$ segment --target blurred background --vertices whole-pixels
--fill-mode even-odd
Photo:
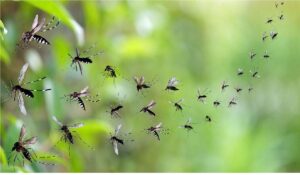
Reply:
[[[294,172],[300,170],[300,138],[299,93],[300,83],[299,74],[300,56],[299,13],[300,3],[296,1],[286,1],[275,8],[275,1],[152,1],[37,1],[30,0],[22,2],[1,1],[1,53],[1,138],[0,157],[1,171],[45,172]],[[42,162],[55,163],[55,166],[25,162],[24,168],[21,162],[16,162],[15,167],[8,166],[8,158],[13,145],[18,139],[22,123],[27,127],[26,137],[37,136],[39,141],[32,146],[38,156],[57,156],[53,158],[37,159]],[[19,71],[26,61],[30,64],[24,81],[31,81],[43,76],[48,76],[44,81],[26,86],[30,89],[53,88],[45,93],[36,92],[34,100],[24,97],[28,115],[24,116],[19,110],[17,102],[9,97],[9,81],[17,83]],[[32,43],[28,48],[22,49],[16,46],[23,32],[29,30],[36,14],[49,20],[55,15],[62,22],[56,29],[40,34],[50,42],[50,46],[43,46]],[[95,45],[89,56],[103,50],[101,55],[95,57],[92,64],[83,64],[83,76],[70,67],[71,60],[67,54],[75,55],[75,47],[83,50]],[[62,122],[70,125],[80,122],[85,123],[84,127],[76,129],[83,141],[76,137],[72,146],[58,141],[61,135],[58,125],[50,118],[54,115]],[[83,89],[88,85],[92,95],[99,94],[100,103],[85,102],[87,110],[83,111],[76,102],[70,103],[63,98],[66,94]],[[132,132],[132,136],[125,138],[125,144],[120,146],[120,156],[115,156],[109,138],[118,124],[122,124],[121,133]],[[160,122],[169,130],[169,134],[161,134],[161,142],[144,130]],[[133,76],[143,76],[153,86],[142,93],[137,93]],[[158,114],[154,118],[138,111],[153,99],[158,103],[152,110]],[[112,118],[108,112],[111,105],[120,103],[125,107],[120,111],[121,118]],[[179,91],[173,92],[164,90],[170,77],[177,77]],[[105,65],[110,65],[117,69],[118,77],[114,80],[104,76]],[[205,103],[197,101],[197,91],[199,87],[201,92],[207,89],[208,97]],[[278,31],[278,35],[273,41],[269,37],[262,43],[263,32]],[[184,124],[191,117],[194,130],[189,132],[179,127]],[[182,99],[183,112],[176,111],[171,101]],[[250,70],[257,70],[261,78],[251,78]],[[230,86],[222,93],[221,88],[223,80]],[[228,102],[236,97],[237,105],[228,107]],[[237,76],[238,67],[244,69],[244,75]],[[256,52],[256,56],[251,62],[249,52]],[[219,107],[212,106],[215,100],[222,102]],[[270,56],[269,60],[262,57],[266,50]],[[205,121],[205,115],[211,116],[212,122]],[[243,88],[242,92],[236,93],[236,87]],[[273,19],[272,24],[265,24],[269,18]],[[283,21],[278,18],[281,14],[285,15]],[[248,92],[249,87],[253,88],[252,92]]]

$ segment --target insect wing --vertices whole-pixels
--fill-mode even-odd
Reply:
[[[160,129],[162,125],[161,121],[160,123],[155,126],[156,130]]]
[[[38,23],[38,15],[37,13],[33,21],[31,30],[32,30],[37,27]]]
[[[40,31],[40,29],[44,26],[45,20],[45,18],[43,18],[40,24],[39,24],[33,29],[32,30],[32,35],[33,35],[39,31]]]
[[[148,109],[154,108],[153,107],[156,103],[153,99],[147,106]]]
[[[27,63],[25,64],[24,64],[20,72],[18,79],[19,84],[21,84],[24,79],[26,71],[27,71],[29,64]]]
[[[28,139],[23,142],[24,145],[33,144],[35,144],[37,140],[37,137],[33,137],[29,139]]]
[[[139,81],[139,84],[142,84],[140,85],[144,84],[145,80],[144,76],[142,76]]]
[[[117,135],[120,130],[122,126],[120,123],[115,130],[115,135]]]
[[[52,118],[59,126],[63,126],[63,124],[59,121],[58,120],[55,116],[52,116]]]
[[[18,104],[21,112],[25,115],[27,115],[27,113],[26,109],[24,105],[24,100],[22,95],[21,92],[17,92],[18,96]]]
[[[139,84],[139,79],[137,77],[133,77],[134,81],[135,79],[136,84]]]
[[[112,142],[115,154],[118,155],[119,151],[118,150],[118,144],[116,140],[113,140]]]
[[[84,126],[84,124],[82,123],[79,123],[72,125],[67,128],[79,128]]]
[[[82,97],[88,95],[88,86],[86,87],[80,91],[80,97]]]
[[[19,139],[19,141],[20,143],[23,139],[26,132],[26,129],[24,123],[21,128]]]

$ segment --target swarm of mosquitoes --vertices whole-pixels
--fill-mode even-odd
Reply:
[[[22,125],[18,141],[14,143],[8,161],[10,164],[10,158],[13,157],[13,166],[18,160],[24,167],[24,160],[25,160],[31,163],[40,163],[46,165],[54,165],[37,160],[41,158],[37,156],[31,146],[37,142],[37,137],[32,137],[28,139],[24,139],[26,133],[26,129],[24,125]],[[20,71],[17,84],[10,83],[10,96],[14,101],[17,100],[20,111],[23,115],[27,115],[27,111],[25,107],[24,100],[22,95],[34,99],[35,95],[34,92],[46,92],[51,90],[50,88],[42,89],[31,89],[24,86],[44,80],[47,77],[42,77],[32,81],[23,82],[26,73],[30,64],[27,63],[23,65]],[[50,31],[58,27],[60,23],[54,16],[48,23],[45,24],[45,17],[39,23],[39,16],[36,15],[32,24],[31,30],[23,33],[20,42],[17,46],[22,48],[26,48],[35,41],[39,48],[44,45],[50,45],[50,42],[46,38],[36,33],[40,33]],[[76,129],[84,126],[83,122],[70,125],[64,124],[53,115],[52,120],[58,125],[61,136],[58,142],[63,142],[69,145],[69,155],[70,153],[70,145],[75,144],[75,138],[85,143],[89,148],[94,149],[83,140],[75,130]],[[100,102],[99,94],[93,95],[91,96],[88,85],[81,90],[72,92],[61,97],[68,102],[76,102],[82,110],[86,110],[86,101],[95,103]],[[71,59],[71,67],[83,74],[83,65],[93,63],[93,59],[103,53],[102,51],[89,54],[89,52],[96,46],[92,46],[86,50],[80,52],[78,48],[75,49],[75,55],[68,54]],[[114,134],[110,134],[109,140],[112,145],[114,153],[119,156],[119,146],[123,146],[134,140],[126,138],[132,133],[119,134],[123,124],[119,124],[116,128]],[[161,139],[161,135],[169,134],[170,130],[171,129],[163,127],[162,121],[161,122],[143,129],[149,134],[154,136],[159,142]],[[138,93],[151,88],[153,85],[146,81],[144,76],[134,76],[133,79]],[[149,103],[139,109],[140,112],[152,117],[157,117],[154,108],[156,104],[155,100],[151,100]],[[197,89],[195,100],[201,103],[206,103],[207,100],[211,91],[208,89]],[[120,111],[124,108],[123,104],[119,103],[115,105],[111,105],[109,111],[107,111],[112,117],[121,118]],[[179,81],[175,77],[171,77],[166,84],[165,89],[167,91],[179,91],[178,85]],[[107,65],[104,70],[104,76],[115,79],[119,76],[115,66]],[[227,104],[228,108],[237,105],[237,97],[244,89],[240,87],[232,87],[237,94],[228,100]],[[263,32],[262,41],[265,42],[270,38],[270,40],[275,40],[278,36],[278,32],[273,30]],[[192,123],[192,118],[188,118],[188,120],[178,127],[190,131],[194,131],[195,126],[194,125],[198,123]],[[183,99],[180,99],[176,101],[168,101],[172,104],[176,111],[180,111],[184,110],[182,105]],[[220,86],[220,90],[222,93],[232,86],[227,81],[223,81]],[[252,78],[260,78],[257,66],[249,71]],[[249,57],[252,62],[257,57],[257,53],[253,50],[249,52]],[[211,104],[215,107],[221,106],[223,102],[215,98]],[[213,121],[213,117],[207,114],[204,118],[204,121],[210,123]],[[242,68],[238,68],[236,74],[238,76],[244,76],[245,72]],[[271,25],[277,20],[274,18],[267,18],[266,25]],[[271,57],[267,50],[262,54],[262,58],[267,59]],[[285,4],[283,2],[275,2],[275,8],[278,9]],[[278,16],[278,20],[280,21],[284,20],[284,16],[282,12]],[[249,93],[254,89],[251,85],[247,89]],[[12,157],[12,153],[17,153]],[[21,161],[19,158],[21,155]]]

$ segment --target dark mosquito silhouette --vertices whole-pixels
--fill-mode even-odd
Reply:
[[[24,158],[30,162],[31,163],[33,163],[33,159],[32,154],[28,151],[32,148],[26,147],[28,146],[36,143],[37,139],[36,137],[32,137],[28,139],[24,140],[24,135],[25,137],[26,130],[24,125],[22,125],[22,126],[19,137],[18,141],[14,143],[14,146],[13,146],[11,151],[14,152],[15,150],[18,154],[17,153],[14,157],[14,165],[17,158],[18,159],[17,155],[21,153],[23,160],[23,167],[24,165]]]
[[[120,123],[115,130],[115,131],[114,135],[110,134],[111,136],[110,135],[110,140],[113,146],[114,151],[116,155],[119,155],[119,151],[118,146],[119,144],[124,145],[126,141],[126,140],[121,138],[119,135],[120,135],[119,133],[122,126]],[[128,141],[135,141],[132,139],[130,140]],[[127,135],[131,134],[132,133],[128,133]]]
[[[197,100],[202,102],[203,104],[207,98],[207,94],[209,93],[208,89],[207,89],[202,92],[201,93],[200,88],[198,88],[197,93]]]
[[[268,20],[265,22],[269,24],[273,22],[273,19],[269,18],[270,19],[266,19]]]
[[[194,129],[193,125],[192,127],[193,123],[191,122],[192,120],[193,119],[189,118],[184,125],[179,126],[179,127],[184,129],[188,131],[188,132]]]
[[[237,105],[236,99],[234,97],[229,101],[228,106],[229,107],[230,107],[234,105]]]
[[[226,81],[223,81],[221,88],[222,92],[228,87],[229,87],[229,84],[226,83]]]
[[[121,105],[119,104],[115,106],[110,106],[110,111],[109,112],[112,117],[116,117],[120,118],[121,117],[120,113],[119,113],[122,108],[125,108]]]
[[[244,74],[244,73],[243,69],[239,68],[238,67],[237,74],[239,76],[240,76]]]
[[[109,65],[108,64],[105,68],[104,73],[105,71],[105,76],[113,78],[117,78],[117,74],[115,68]]]
[[[253,78],[260,78],[260,75],[259,75],[257,70],[255,69],[253,71],[251,70],[250,69],[250,73]]]
[[[217,107],[222,104],[221,103],[221,102],[217,100],[216,99],[213,103],[214,106]]]
[[[18,84],[16,85],[11,85],[12,87],[11,89],[14,101],[15,101],[16,97],[18,100],[18,102],[20,110],[25,116],[27,113],[24,103],[24,99],[23,98],[22,93],[26,96],[32,98],[34,98],[34,96],[33,92],[40,91],[42,92],[52,90],[50,89],[41,89],[43,90],[29,89],[23,88],[24,85],[34,83],[42,80],[46,78],[47,77],[43,77],[36,80],[24,83],[22,83],[24,79],[26,71],[27,71],[28,67],[29,64],[28,63],[24,64],[19,74],[18,80]]]
[[[151,116],[155,116],[156,114],[151,110],[156,104],[157,103],[153,100],[151,100],[149,104],[141,109],[140,112],[142,112],[150,114]]]
[[[252,52],[251,53],[250,51],[249,56],[252,61],[256,55],[256,53]]]
[[[40,23],[39,23],[38,19],[38,15],[36,15],[32,24],[31,30],[23,33],[22,36],[21,40],[22,40],[25,46],[29,44],[32,40],[34,40],[38,43],[41,44],[50,45],[50,42],[43,37],[37,34],[39,31],[44,32],[49,31],[56,28],[59,24],[59,22],[58,20],[54,26],[51,26],[51,24],[55,21],[55,17],[53,17],[51,21],[46,24],[45,23],[45,19],[44,17]]]
[[[273,40],[277,37],[278,33],[274,31],[271,31],[270,34],[271,39]]]
[[[268,37],[268,36],[265,31],[262,36],[262,41],[264,42]]]
[[[72,59],[71,66],[71,67],[75,68],[75,70],[79,69],[79,70],[82,76],[82,71],[83,69],[81,64],[83,63],[84,64],[91,64],[93,62],[92,59],[92,58],[97,56],[103,53],[104,52],[99,52],[89,56],[81,56],[87,54],[91,49],[95,47],[95,45],[94,45],[89,48],[85,50],[80,53],[77,47],[75,50],[76,50],[76,54],[77,55],[73,56],[70,54],[68,54],[71,59]]]
[[[278,8],[279,6],[279,5],[283,6],[281,5],[284,5],[284,2],[280,2],[280,4],[279,3],[275,2],[275,7]]]
[[[264,52],[263,58],[268,59],[270,56],[267,52],[266,50],[265,53]]]
[[[159,135],[160,133],[169,134],[169,129],[166,129],[162,127],[162,123],[160,123],[154,126],[151,126],[145,130],[149,133],[147,134],[153,134],[159,141],[160,139],[160,135]]]
[[[179,100],[174,102],[172,101],[169,102],[172,103],[174,106],[176,111],[182,111],[183,109],[182,105],[180,103],[184,100],[182,99]]]
[[[279,17],[278,15],[278,19],[280,20],[284,20],[284,15],[282,13]]]
[[[240,93],[243,89],[239,87],[236,87],[235,90],[237,93]]]
[[[66,99],[67,97],[67,101],[77,101],[77,102],[83,110],[86,110],[86,107],[83,100],[86,100],[92,102],[97,102],[101,101],[99,99],[93,100],[92,100],[90,95],[89,97],[89,94],[88,87],[86,87],[79,92],[73,92],[69,94],[64,96]],[[97,95],[94,98],[99,96]]]
[[[166,87],[165,90],[170,90],[175,91],[179,90],[176,86],[179,82],[178,83],[178,79],[177,81],[175,77],[172,77],[168,82]]]
[[[69,156],[70,154],[70,145],[73,144],[74,144],[74,138],[76,137],[80,140],[90,148],[93,149],[92,147],[82,140],[78,133],[76,131],[72,130],[69,129],[73,129],[78,128],[85,126],[84,125],[83,123],[78,123],[71,125],[67,126],[69,125],[64,124],[58,120],[55,116],[52,116],[52,118],[56,124],[58,124],[60,128],[60,133],[61,131],[62,135],[57,143],[61,141],[68,144],[69,146]],[[76,134],[78,135],[73,135]]]
[[[145,79],[144,76],[142,76],[139,78],[135,76],[133,78],[136,83],[136,88],[138,92],[142,90],[142,89],[146,89],[151,87],[151,85],[147,83],[145,83]]]
[[[249,93],[253,91],[253,87],[249,87],[248,90]]]
[[[53,165],[55,164],[51,164],[42,162],[36,160],[37,157],[35,153],[32,148],[29,147],[29,145],[35,144],[37,140],[37,138],[36,137],[32,137],[24,140],[24,137],[26,133],[26,129],[24,125],[22,125],[18,141],[14,143],[14,144],[11,150],[13,154],[14,151],[18,152],[17,153],[14,157],[13,161],[13,165],[14,167],[15,163],[17,159],[19,162],[18,155],[21,155],[22,157],[23,167],[24,165],[24,159],[32,163],[36,162],[39,163],[46,165]],[[8,158],[8,165],[10,162],[11,154]],[[46,157],[42,157],[40,158],[44,158]]]
[[[210,123],[211,121],[212,123],[212,118],[210,116],[206,115],[205,117],[205,121]]]

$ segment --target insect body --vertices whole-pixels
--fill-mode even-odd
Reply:
[[[194,129],[191,122],[192,119],[190,117],[185,124],[179,127],[185,129],[188,131],[190,131]]]
[[[48,27],[55,21],[55,17],[53,17],[51,21],[47,24],[45,26],[45,19],[44,17],[40,23],[39,23],[38,19],[38,15],[36,15],[32,24],[31,30],[23,33],[22,36],[22,40],[25,45],[26,45],[33,40],[41,44],[50,45],[50,42],[48,41],[43,37],[37,34],[39,31],[44,32],[49,31],[56,28],[59,24],[59,20],[55,25],[56,26]],[[42,29],[44,30],[41,30]]]
[[[115,106],[111,106],[110,113],[111,116],[121,117],[119,113],[119,111],[124,107],[121,105],[117,105]]]
[[[148,133],[152,133],[159,141],[160,139],[160,135],[158,135],[162,132],[166,132],[164,133],[168,134],[167,130],[169,129],[163,129],[162,124],[163,123],[160,123],[155,126],[152,126],[146,129]]]
[[[34,98],[34,96],[33,92],[38,91],[48,91],[52,89],[46,89],[38,90],[34,89],[34,90],[24,88],[23,85],[34,83],[42,80],[46,78],[47,77],[43,77],[36,80],[25,83],[22,83],[24,79],[26,71],[27,71],[28,67],[28,63],[24,64],[19,74],[18,80],[18,84],[17,85],[13,85],[11,89],[13,96],[14,101],[17,97],[19,106],[21,112],[25,115],[27,114],[27,112],[24,104],[24,100],[22,94],[23,94],[28,97],[33,98]]]
[[[213,104],[216,108],[217,107],[221,104],[221,102],[216,100],[216,101],[213,102]]]
[[[169,102],[172,103],[174,106],[176,111],[179,111],[177,110],[182,111],[183,109],[183,108],[181,104],[180,103],[184,100],[182,99],[179,100],[175,102]]]
[[[197,91],[198,95],[197,93],[197,100],[202,102],[203,104],[207,98],[207,92],[208,94],[207,89],[203,92],[202,91],[201,93],[199,88]]]
[[[77,47],[76,50],[76,54],[77,55],[73,56],[70,54],[68,54],[71,59],[72,59],[71,66],[72,67],[74,67],[77,72],[78,67],[79,69],[79,70],[82,76],[82,65],[81,65],[82,63],[87,64],[93,63],[92,58],[100,54],[102,54],[102,52],[99,52],[90,56],[80,56],[85,54],[93,48],[96,46],[94,46],[90,47],[90,48],[86,50],[81,53],[79,51]]]
[[[231,105],[236,105],[237,103],[235,98],[233,98],[229,101],[228,106],[229,107],[233,106]]]
[[[118,155],[119,153],[118,148],[118,144],[120,144],[124,145],[124,140],[118,137],[118,134],[122,126],[120,123],[115,130],[115,134],[110,137],[110,142],[111,140],[114,150],[115,154]]]
[[[205,118],[206,121],[208,122],[212,122],[212,120],[210,116],[206,115]]]
[[[116,71],[112,66],[108,65],[106,66],[104,71],[105,71],[107,76],[113,78],[117,78],[117,74]]]
[[[268,37],[268,36],[265,31],[262,36],[262,41],[264,42]]]
[[[237,75],[240,76],[244,74],[244,73],[243,69],[239,68],[237,71]]]
[[[77,101],[80,106],[83,110],[86,110],[86,107],[84,103],[83,99],[87,100],[91,102],[97,102],[101,101],[99,99],[93,100],[92,100],[86,97],[89,97],[88,87],[86,87],[79,92],[74,92],[70,94],[64,96],[70,98],[66,100],[71,101]],[[97,94],[96,97],[98,96]]]
[[[272,40],[276,38],[278,34],[277,32],[271,31],[270,34],[270,36]]]
[[[141,78],[135,77],[132,78],[135,80],[136,84],[136,88],[138,92],[142,90],[142,89],[146,89],[151,87],[149,84],[145,83],[145,80],[143,76],[139,77]]]
[[[252,52],[251,53],[250,51],[249,56],[252,61],[256,55],[256,53]]]
[[[168,82],[167,86],[166,86],[165,90],[170,90],[175,91],[179,90],[176,86],[178,83],[178,79],[177,81],[175,77],[172,77]]]
[[[224,81],[223,82],[221,88],[222,92],[223,91],[228,87],[230,86]]]
[[[26,134],[26,129],[24,125],[23,125],[21,129],[18,141],[14,143],[14,147],[13,145],[11,152],[16,151],[18,154],[16,154],[14,158],[14,164],[16,160],[18,155],[19,154],[20,154],[27,160],[32,163],[33,162],[33,158],[31,153],[29,151],[30,148],[27,147],[28,145],[35,144],[37,140],[37,138],[36,137],[32,137],[28,139],[24,140],[25,132]]]
[[[148,113],[152,116],[153,116],[157,115],[151,110],[156,104],[157,103],[153,100],[151,101],[150,102],[147,106],[146,106],[141,109],[140,112]]]

